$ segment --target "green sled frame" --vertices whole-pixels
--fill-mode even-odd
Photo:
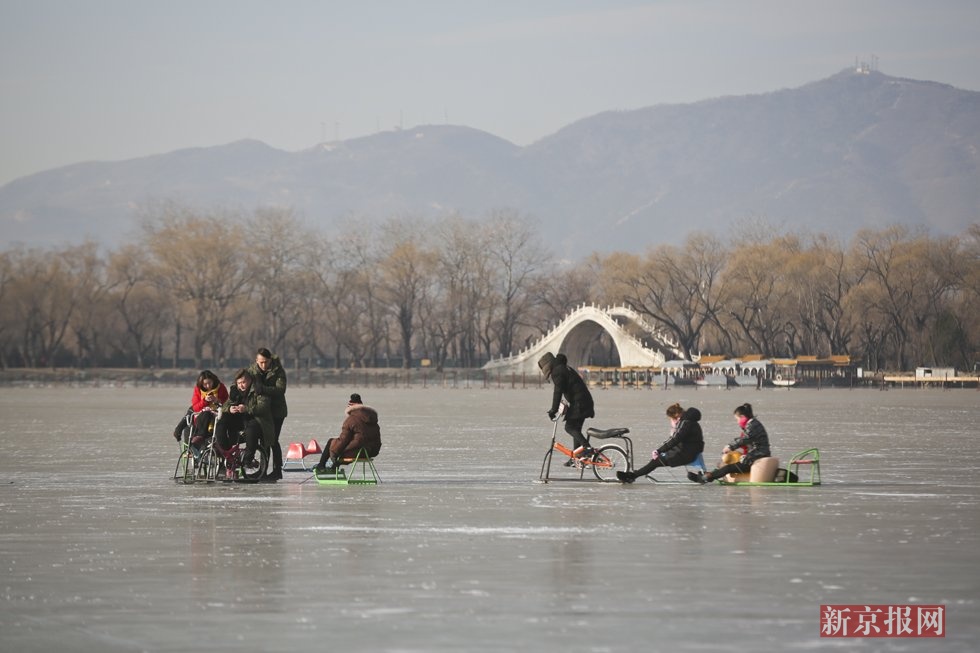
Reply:
[[[328,471],[324,474],[318,474],[314,469],[313,478],[319,485],[376,485],[382,482],[373,461],[365,449],[361,448],[355,457],[342,459],[340,465],[351,465],[349,474],[340,466]]]
[[[786,480],[782,482],[753,482],[745,481],[733,482],[718,480],[719,484],[732,486],[797,487],[812,487],[821,485],[820,470],[820,456],[817,448],[811,448],[794,455],[787,464]],[[789,481],[791,472],[798,477],[798,481],[794,482]],[[809,475],[801,471],[809,468]]]

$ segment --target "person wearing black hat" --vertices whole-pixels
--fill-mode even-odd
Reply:
[[[569,366],[565,354],[560,353],[556,356],[548,352],[538,361],[538,365],[545,377],[551,381],[554,387],[552,405],[548,412],[549,419],[555,420],[562,398],[567,402],[568,406],[564,416],[565,422],[565,430],[573,439],[575,457],[580,458],[590,458],[593,451],[582,431],[585,419],[595,417],[593,398],[585,383],[573,367]],[[569,467],[574,464],[574,460],[571,459],[564,464]]]
[[[357,392],[350,396],[345,412],[345,420],[342,425],[340,435],[327,441],[319,462],[314,469],[315,474],[320,475],[336,469],[344,458],[354,458],[363,447],[371,458],[378,455],[381,445],[379,418],[376,410],[363,404],[362,398]]]

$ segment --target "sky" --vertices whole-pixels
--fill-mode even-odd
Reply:
[[[303,150],[324,141],[343,140],[424,124],[454,124],[475,128],[524,146],[596,113],[795,88],[875,57],[881,73],[943,83],[980,92],[980,2],[969,0],[525,0],[0,0],[0,185],[29,174],[84,161],[115,161],[254,138],[283,151]]]

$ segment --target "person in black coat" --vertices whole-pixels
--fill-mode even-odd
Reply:
[[[647,475],[659,467],[675,467],[692,464],[704,450],[704,440],[700,424],[701,414],[699,410],[693,407],[685,410],[678,402],[667,408],[666,413],[673,427],[672,435],[654,451],[652,459],[644,466],[634,471],[617,471],[617,478],[623,483],[631,483],[638,477]]]
[[[702,484],[714,481],[729,474],[749,473],[752,466],[757,460],[771,456],[769,436],[765,428],[755,417],[751,404],[745,403],[735,408],[734,413],[738,424],[741,429],[740,435],[723,449],[723,454],[729,454],[740,450],[744,452],[737,462],[722,465],[706,473],[699,473],[689,472],[688,477],[691,481]]]
[[[565,424],[564,430],[572,437],[575,456],[579,458],[590,458],[593,451],[582,431],[585,419],[595,417],[593,398],[585,383],[573,367],[569,366],[565,355],[560,353],[556,356],[548,352],[538,361],[538,365],[545,377],[551,381],[554,387],[552,404],[547,416],[552,420],[556,418],[562,398],[569,404],[564,416]],[[565,464],[569,466],[575,463],[571,459]]]

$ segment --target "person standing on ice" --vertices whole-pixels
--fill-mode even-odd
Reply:
[[[363,404],[361,396],[356,393],[351,395],[345,411],[345,420],[342,425],[340,435],[327,441],[319,462],[314,469],[315,475],[323,475],[329,471],[335,472],[342,459],[356,457],[361,448],[365,449],[368,456],[372,458],[379,454],[381,445],[379,418],[376,410]]]
[[[262,482],[275,482],[282,479],[282,466],[283,462],[282,451],[279,439],[284,421],[287,415],[287,406],[285,397],[287,381],[285,371],[279,358],[274,356],[267,348],[259,348],[257,352],[255,362],[249,369],[255,380],[256,393],[270,399],[274,430],[268,445],[271,449],[273,461],[273,468],[271,472],[262,478]]]
[[[556,356],[548,352],[539,359],[538,365],[545,378],[550,380],[554,387],[552,404],[547,414],[553,422],[556,418],[562,398],[567,402],[568,406],[564,416],[565,422],[564,430],[572,437],[575,457],[586,459],[591,457],[594,452],[582,432],[585,419],[595,417],[593,398],[585,383],[573,367],[569,366],[565,354],[560,353]],[[570,459],[564,465],[569,466],[575,465],[574,459]]]

